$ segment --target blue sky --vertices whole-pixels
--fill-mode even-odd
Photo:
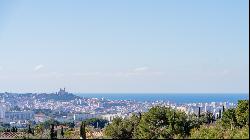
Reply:
[[[249,9],[247,0],[156,0],[128,0],[124,1],[110,0],[82,0],[52,0],[39,0],[35,1],[29,0],[0,0],[0,92],[52,92],[61,87],[65,87],[72,92],[88,92],[123,93],[137,92],[188,93],[244,93],[249,92]]]

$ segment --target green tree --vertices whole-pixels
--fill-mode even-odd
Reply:
[[[75,122],[73,121],[74,122],[69,122],[68,124],[69,128],[72,128],[72,130],[75,126]]]
[[[51,124],[50,135],[51,140],[52,139],[56,139],[55,131],[54,128],[54,124]]]
[[[218,124],[217,122],[216,125],[203,125],[199,128],[195,128],[191,130],[191,134],[189,138],[194,139],[249,139],[249,126],[246,126],[242,128],[236,128],[231,130],[231,129],[221,127],[220,120]]]
[[[44,132],[44,126],[40,124],[38,125],[36,125],[35,130],[34,130],[36,135],[40,136],[40,138],[41,140]]]
[[[58,125],[61,123],[56,120],[52,119],[51,119],[49,120],[48,120],[40,124],[42,125],[44,129],[49,129],[51,126],[51,124]]]
[[[82,139],[86,139],[86,126],[85,122],[82,122],[80,128],[80,138]]]
[[[224,112],[223,113],[222,120],[221,118],[222,122],[222,126],[224,126],[226,128],[230,128],[231,130],[235,128],[237,125],[237,121],[235,113],[235,109],[233,108],[229,109],[228,109]]]
[[[206,115],[206,123],[209,124],[213,123],[215,120],[213,113],[209,112],[206,112],[205,117]]]
[[[11,132],[15,132],[15,128],[14,126],[11,128]]]
[[[242,127],[246,125],[249,125],[249,100],[239,100],[238,103],[236,110],[235,110],[237,122],[240,127]]]
[[[61,128],[61,135],[64,139],[64,131],[62,125]]]
[[[223,111],[219,110],[219,114],[218,119],[221,119],[222,117],[222,112]]]
[[[33,132],[29,123],[28,128],[28,132],[29,134],[33,134]]]
[[[234,139],[249,139],[249,126],[243,126],[245,127],[235,130],[233,134],[234,134],[231,138]],[[232,134],[231,132],[228,134]]]
[[[132,138],[135,138],[137,134],[137,129],[141,119],[142,115],[141,113],[138,113],[138,115],[134,114],[128,119],[128,122],[131,126],[131,130],[130,130],[132,134]]]
[[[219,128],[221,127],[212,126],[211,124],[211,126],[203,124],[200,128],[196,128],[192,129],[191,134],[192,135],[188,138],[195,139],[222,139],[223,137],[223,130]]]
[[[199,106],[198,115],[199,119],[201,116],[201,108]]]
[[[187,115],[183,112],[178,111],[167,107],[163,107],[157,106],[152,108],[147,112],[137,115],[133,115],[132,117],[123,119],[118,117],[113,120],[112,123],[105,127],[104,133],[108,138],[119,139],[172,139],[176,138],[180,139],[182,138],[205,139],[222,139],[249,138],[249,116],[248,101],[239,101],[237,108],[225,109],[223,113],[218,116],[220,118],[222,114],[222,119],[215,120],[215,116],[209,112],[203,113],[199,115],[193,114]]]
[[[134,127],[130,120],[128,119],[123,119],[119,117],[118,117],[114,119],[113,119],[112,123],[106,127],[104,133],[105,133],[107,137],[108,136],[114,139],[129,139],[133,138],[133,133]]]
[[[90,118],[92,119],[88,119],[85,121],[86,125],[89,125],[94,127],[95,128],[104,128],[108,123],[108,121],[103,119],[95,118]]]
[[[141,119],[137,129],[138,129],[136,134],[137,134],[135,138],[144,139],[154,139],[163,138],[167,139],[169,138],[173,138],[178,135],[183,138],[187,136],[188,135],[191,128],[192,120],[188,120],[187,115],[183,112],[178,111],[165,107],[161,107],[157,106],[152,108],[142,116],[142,119]]]

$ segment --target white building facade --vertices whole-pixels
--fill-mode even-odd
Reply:
[[[12,112],[5,112],[5,122],[14,122],[19,121],[30,120],[34,120],[34,112],[32,111],[14,111]]]

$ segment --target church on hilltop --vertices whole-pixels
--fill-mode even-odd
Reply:
[[[68,91],[67,93],[65,88],[63,89],[60,88],[59,92],[57,92],[58,95],[62,95],[69,94]]]

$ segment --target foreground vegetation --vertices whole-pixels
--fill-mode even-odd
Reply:
[[[224,110],[222,113],[222,117],[216,120],[212,113],[207,112],[207,113],[195,115],[187,115],[183,112],[182,112],[165,107],[160,107],[160,106],[152,108],[147,112],[143,114],[135,115],[128,119],[117,118],[113,120],[113,122],[105,128],[105,135],[110,138],[117,139],[169,139],[185,139],[189,138],[194,139],[233,139],[237,138],[242,139],[249,139],[249,100],[239,100],[237,108],[233,109]]]
[[[92,118],[84,121],[80,123],[70,122],[59,122],[55,120],[48,120],[43,123],[37,124],[39,125],[30,125],[26,128],[22,128],[17,129],[16,127],[8,127],[0,129],[0,140],[1,138],[22,139],[92,139],[103,138],[102,131],[102,130],[108,123],[108,121],[103,119],[96,118]],[[8,137],[2,136],[6,134],[7,133],[12,133],[10,138]]]
[[[123,118],[115,118],[110,125],[106,120],[96,118],[87,120],[79,124],[72,122],[63,123],[53,120],[49,120],[41,124],[33,126],[29,125],[27,129],[18,129],[15,127],[5,130],[1,130],[6,132],[21,133],[20,136],[14,138],[27,139],[76,139],[101,139],[105,138],[114,139],[249,139],[249,100],[240,100],[237,107],[235,108],[225,110],[224,107],[217,120],[211,112],[201,113],[188,115],[183,112],[166,107],[157,106],[152,108],[147,112],[143,113],[135,114],[129,118],[121,119]]]

